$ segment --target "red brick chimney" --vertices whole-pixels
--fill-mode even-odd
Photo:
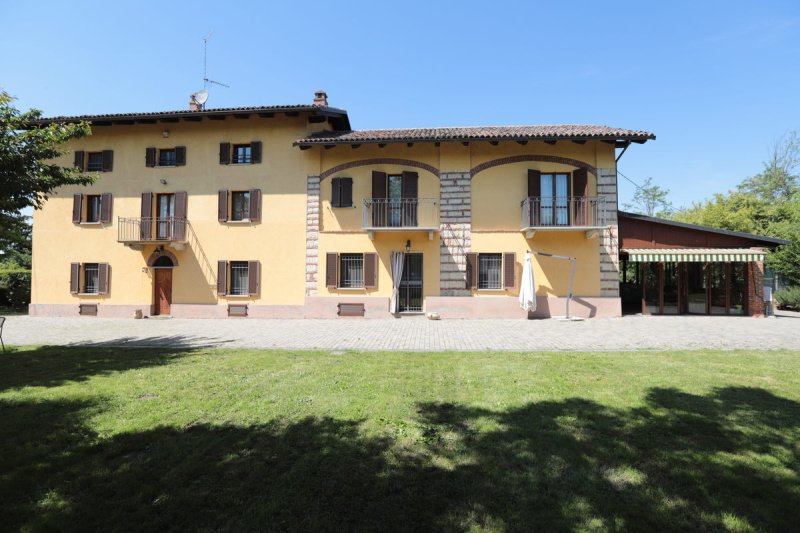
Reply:
[[[323,90],[319,90],[314,93],[314,98],[313,105],[318,106],[327,106],[328,104],[327,93]]]

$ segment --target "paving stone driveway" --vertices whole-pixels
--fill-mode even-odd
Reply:
[[[451,320],[431,321],[418,317],[389,320],[273,320],[239,319],[206,320],[194,319],[125,319],[8,317],[3,338],[7,345],[34,345],[189,346],[251,347],[258,348],[440,351],[445,350],[473,351],[494,350],[514,351],[573,350],[699,349],[704,348],[728,349],[747,348],[775,349],[780,348],[800,349],[800,313],[784,313],[780,316],[766,319],[743,317],[655,317],[637,316],[569,322],[550,320]]]

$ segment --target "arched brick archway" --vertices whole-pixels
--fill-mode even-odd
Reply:
[[[159,259],[163,257],[167,258],[172,261],[172,266],[175,267],[180,266],[176,256],[172,252],[165,250],[161,251],[154,251],[149,257],[147,261],[147,266],[152,267],[156,266],[155,264]]]
[[[582,161],[574,159],[556,156],[542,155],[517,155],[491,160],[477,165],[471,169],[470,173],[472,179],[477,174],[492,167],[530,161],[563,164],[585,169],[590,173],[597,176],[596,168]]]
[[[363,166],[386,165],[396,165],[417,168],[427,171],[438,177],[440,173],[439,169],[429,164],[413,160],[397,158],[373,158],[369,159],[365,159],[344,163],[331,168],[325,171],[320,174],[320,181],[322,181],[327,177],[339,172],[349,169]]]

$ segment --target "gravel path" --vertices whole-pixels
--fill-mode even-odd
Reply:
[[[800,313],[784,313],[772,318],[684,316],[666,317],[631,316],[620,318],[599,318],[578,322],[565,322],[554,320],[453,320],[431,321],[418,317],[389,320],[281,320],[237,319],[210,320],[192,319],[153,319],[37,318],[25,316],[12,316],[7,319],[4,334],[5,345],[44,345],[165,346],[179,347],[206,346],[301,349],[352,350],[473,351],[493,350],[516,351],[550,350],[561,351],[667,349],[726,349],[749,348],[774,349],[800,349]]]

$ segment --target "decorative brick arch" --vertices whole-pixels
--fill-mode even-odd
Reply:
[[[153,267],[156,261],[161,257],[165,257],[169,258],[172,262],[174,267],[180,266],[176,256],[172,252],[165,250],[159,251],[154,251],[149,257],[147,261],[147,267]]]
[[[471,177],[474,178],[476,174],[493,167],[498,166],[528,161],[545,162],[563,164],[585,169],[593,175],[597,176],[596,168],[582,161],[574,159],[556,156],[542,155],[517,155],[491,160],[477,165],[471,169]]]
[[[339,172],[352,168],[364,166],[385,165],[397,165],[418,168],[429,172],[433,174],[438,178],[440,174],[439,169],[431,165],[414,160],[395,158],[371,158],[343,163],[325,171],[320,174],[320,182],[327,177]]]

